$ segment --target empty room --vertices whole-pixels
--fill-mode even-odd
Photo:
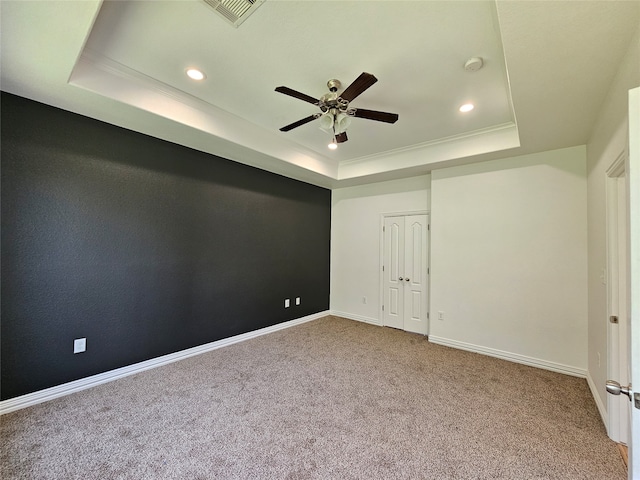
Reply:
[[[326,0],[38,1],[0,0],[1,165],[0,474],[5,479],[401,479],[640,479],[640,360],[640,1],[480,1]]]

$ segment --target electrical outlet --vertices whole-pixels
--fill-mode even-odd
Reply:
[[[300,297],[296,297],[295,302],[296,305],[300,305],[301,303],[301,299]]]
[[[285,308],[289,308],[290,306],[290,299],[285,299],[284,302],[284,306]]]
[[[79,353],[85,352],[86,350],[86,338],[80,338],[74,340],[74,347],[73,352],[74,354]]]
[[[438,311],[438,320],[443,321],[444,321],[444,312],[442,311]]]

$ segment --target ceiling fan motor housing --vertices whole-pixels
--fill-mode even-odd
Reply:
[[[347,113],[349,102],[341,97],[336,93],[341,87],[342,85],[340,81],[336,79],[332,79],[327,82],[327,86],[330,92],[322,96],[318,104],[323,113],[336,108],[339,112]]]
[[[337,92],[337,90],[341,87],[341,83],[338,79],[332,79],[327,82],[327,86],[330,92]]]

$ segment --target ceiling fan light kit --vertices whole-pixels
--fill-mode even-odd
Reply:
[[[298,121],[280,128],[280,131],[286,132],[319,118],[320,128],[332,134],[333,140],[329,145],[329,149],[335,149],[338,143],[343,143],[347,141],[346,129],[350,126],[352,117],[361,118],[388,123],[395,123],[399,118],[398,114],[354,108],[349,105],[352,101],[375,83],[377,79],[374,75],[364,72],[340,94],[336,93],[342,86],[340,80],[332,79],[327,82],[328,93],[317,99],[284,86],[277,87],[275,91],[310,103],[320,108],[321,113],[316,113]]]
[[[319,119],[321,129],[329,131],[329,130],[333,129],[334,125],[334,117],[332,113],[331,112],[327,112],[323,114],[322,114]]]
[[[340,112],[335,117],[334,126],[337,133],[344,132],[350,126],[351,122],[351,118],[348,114]]]

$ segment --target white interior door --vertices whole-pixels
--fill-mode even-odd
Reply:
[[[404,285],[405,217],[386,217],[384,221],[384,227],[383,284],[383,299],[382,303],[383,313],[383,325],[404,330]]]
[[[384,250],[383,259],[383,325],[427,335],[428,324],[428,214],[390,217],[385,217],[384,224],[383,246]]]
[[[428,243],[428,215],[413,215],[405,217],[405,258],[404,315],[404,330],[427,335],[427,315]]]

